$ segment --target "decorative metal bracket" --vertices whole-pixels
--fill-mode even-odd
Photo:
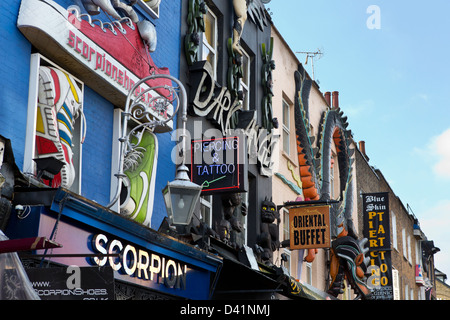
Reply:
[[[136,144],[131,143],[131,138],[138,135],[137,132],[147,129],[153,132],[154,128],[165,124],[173,120],[173,119],[181,107],[182,112],[181,117],[182,125],[181,142],[184,150],[186,134],[187,110],[187,98],[186,91],[182,83],[177,79],[169,75],[161,74],[155,74],[139,80],[130,90],[126,100],[125,109],[122,115],[122,122],[121,135],[119,139],[120,146],[119,151],[119,171],[114,175],[118,178],[116,193],[106,208],[111,208],[119,199],[122,186],[122,182],[125,176],[124,172],[128,166],[133,165],[133,163],[139,156],[140,152]],[[159,79],[168,79],[172,81],[173,86],[165,85],[159,85],[142,90],[133,98],[137,90],[141,85]],[[174,108],[173,112],[166,118],[161,120],[153,118],[155,111],[161,115],[167,114],[170,107]],[[128,132],[128,123],[132,117],[142,123]],[[148,100],[148,93],[151,91],[159,91],[163,90],[166,94],[152,97]],[[184,153],[182,157],[184,164]]]

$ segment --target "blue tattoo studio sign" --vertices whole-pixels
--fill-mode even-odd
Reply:
[[[247,192],[247,186],[245,158],[246,153],[244,149],[243,139],[237,136],[203,140],[191,140],[191,181],[197,184],[202,185],[203,189],[202,194],[211,194],[225,192]]]

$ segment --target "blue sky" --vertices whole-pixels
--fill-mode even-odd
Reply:
[[[435,255],[437,268],[450,276],[450,151],[450,0],[421,1],[417,0],[317,0],[313,1],[295,0],[272,0],[267,7],[277,28],[293,51],[315,51],[319,49],[325,54],[314,61],[315,77],[319,82],[321,91],[340,91],[340,107],[348,117],[351,130],[356,141],[364,140],[371,165],[380,169],[394,191],[405,206],[409,205],[418,219],[425,234],[442,251]],[[367,11],[372,4],[379,8],[379,20],[372,20],[374,11]],[[379,29],[369,29],[368,22],[379,22]],[[298,54],[299,61],[304,63],[306,56]],[[304,67],[312,74],[310,62]]]

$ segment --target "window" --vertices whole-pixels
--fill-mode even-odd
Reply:
[[[217,63],[217,18],[212,12],[209,7],[207,12],[204,16],[205,27],[205,31],[203,34],[203,38],[201,50],[201,59],[209,61],[211,65],[213,70],[214,76],[216,79]]]
[[[242,77],[240,81],[240,89],[242,90],[244,98],[243,103],[243,110],[249,110],[250,108],[249,85],[250,87],[250,65],[251,63],[249,55],[244,51],[243,50],[242,61],[242,69],[243,73]]]
[[[402,238],[403,254],[406,259],[407,257],[407,251],[406,236],[406,232],[404,228],[402,230]]]
[[[201,216],[199,217],[201,221],[205,223],[207,226],[212,227],[212,199],[212,195],[208,195],[210,196],[201,196],[200,199],[200,208]]]
[[[396,217],[396,216],[394,212],[392,212],[392,234],[393,248],[397,250],[398,250],[397,234]]]
[[[290,275],[291,271],[291,254],[290,250],[286,249],[283,250],[283,255],[285,260],[283,260],[283,264],[282,264],[286,269],[289,273]]]
[[[31,54],[31,60],[30,81],[28,101],[27,126],[25,146],[23,171],[43,183],[53,187],[63,187],[75,193],[81,193],[81,179],[82,147],[86,129],[86,125],[83,109],[84,84],[76,78],[49,60],[38,54]],[[36,159],[48,159],[53,157],[63,163],[60,171],[55,175],[43,173],[37,166]]]
[[[411,250],[411,237],[409,234],[407,238],[408,254],[408,258],[407,256],[409,263],[413,264],[412,263]]]
[[[283,140],[283,150],[286,154],[290,155],[290,106],[283,98],[282,103],[283,121],[282,125],[282,129],[283,133],[282,132]]]
[[[283,240],[289,240],[290,238],[289,218],[289,212],[287,209],[283,208],[282,210],[283,214]]]
[[[404,290],[404,294],[405,294],[404,300],[409,300],[409,288],[408,284],[405,284]]]
[[[420,243],[419,241],[415,241],[415,247],[416,265],[422,265],[421,261],[420,248]]]

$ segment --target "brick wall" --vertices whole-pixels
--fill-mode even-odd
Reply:
[[[372,167],[359,149],[355,153],[356,161],[357,191],[358,195],[364,193],[389,192],[390,223],[391,241],[391,256],[393,268],[397,269],[399,273],[399,277],[400,299],[405,299],[405,288],[408,287],[408,298],[411,299],[411,289],[413,289],[413,299],[418,299],[418,288],[415,283],[416,246],[416,240],[413,233],[413,229],[414,221],[401,201],[395,194],[387,182],[381,171]],[[403,247],[407,248],[407,242],[408,236],[410,237],[411,251],[411,258],[408,260],[408,248],[406,251],[406,258],[403,253]],[[359,228],[359,232],[363,234],[363,215],[359,214],[358,218]],[[393,234],[392,213],[396,215],[396,234]],[[362,196],[358,197],[358,211],[362,214]],[[397,240],[397,249],[393,248],[394,236]],[[405,228],[405,242],[403,241],[402,232]]]
[[[443,282],[440,280],[436,280],[436,295],[437,299],[442,300],[450,300],[450,286],[444,282]]]

